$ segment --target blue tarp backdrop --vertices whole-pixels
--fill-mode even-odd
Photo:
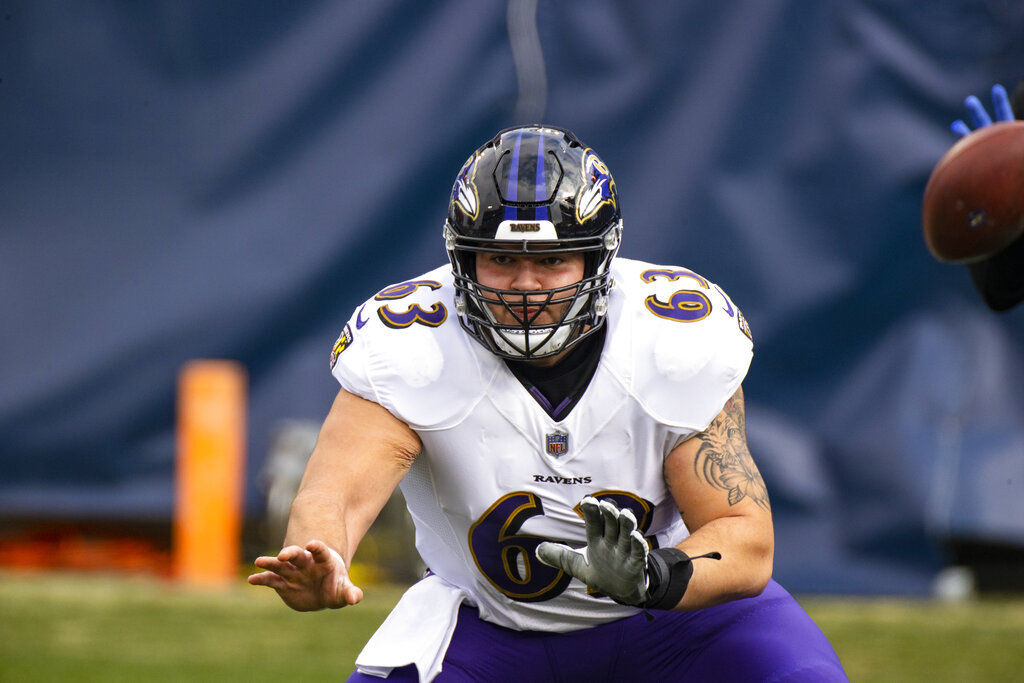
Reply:
[[[626,232],[623,256],[688,266],[723,285],[745,312],[755,336],[755,360],[746,384],[750,443],[772,493],[777,532],[776,577],[794,591],[923,592],[943,562],[941,543],[954,535],[1024,545],[1024,308],[1000,315],[986,310],[962,268],[933,262],[920,237],[920,200],[929,170],[953,141],[947,125],[962,114],[962,98],[1024,75],[1024,4],[1016,0],[755,0],[629,3],[619,0],[294,2],[0,0],[0,516],[167,520],[172,513],[174,390],[178,368],[191,358],[238,358],[250,377],[248,513],[258,515],[264,503],[255,481],[275,425],[288,418],[322,419],[337,388],[327,369],[332,344],[356,304],[387,284],[419,274],[445,261],[440,232],[453,179],[467,155],[501,127],[539,120],[572,129],[606,159],[620,188]]]

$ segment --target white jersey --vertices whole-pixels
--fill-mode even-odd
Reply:
[[[608,499],[635,512],[641,531],[660,547],[675,545],[688,534],[662,477],[663,460],[674,447],[707,427],[741,383],[751,360],[752,345],[743,316],[719,287],[688,270],[621,259],[613,260],[607,335],[600,362],[583,396],[564,419],[556,423],[502,362],[463,330],[454,310],[454,290],[449,266],[385,289],[357,309],[334,349],[333,374],[347,391],[380,404],[417,432],[424,446],[401,486],[416,528],[416,548],[430,569],[465,595],[485,620],[514,629],[564,632],[592,626],[634,614],[637,610],[588,594],[585,584],[539,562],[533,552],[541,540],[557,540],[577,547],[585,545],[584,523],[576,508],[585,495]]]

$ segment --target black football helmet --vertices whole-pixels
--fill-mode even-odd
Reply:
[[[497,356],[518,360],[549,357],[563,352],[604,325],[611,285],[610,264],[618,249],[622,230],[619,201],[613,178],[600,158],[568,130],[535,125],[504,130],[472,154],[459,173],[452,191],[444,233],[445,244],[453,268],[458,318],[465,330]],[[476,277],[476,253],[497,251],[530,254],[583,253],[584,273],[582,281],[564,288],[528,291],[502,290],[481,286]],[[557,323],[534,324],[541,310],[553,305],[566,309]],[[499,324],[487,303],[513,311],[517,324]],[[528,295],[532,312],[528,317],[515,312],[526,310]],[[538,304],[538,295],[547,297]]]

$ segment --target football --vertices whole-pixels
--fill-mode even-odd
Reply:
[[[922,209],[922,225],[926,245],[935,258],[945,262],[968,263],[984,259],[1001,250],[1024,233],[1024,121],[1003,121],[981,128],[958,141],[940,160],[932,171],[925,190]]]

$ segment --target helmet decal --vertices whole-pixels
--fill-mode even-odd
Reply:
[[[478,194],[475,182],[475,173],[478,156],[474,154],[464,165],[458,176],[454,187],[451,201],[453,205],[457,206],[471,219],[476,219],[478,213],[479,203]]]
[[[576,217],[578,222],[582,223],[595,215],[600,207],[607,204],[615,205],[614,182],[605,163],[599,159],[594,151],[588,148],[584,152],[582,163],[582,171],[586,184],[581,188],[576,205]]]

